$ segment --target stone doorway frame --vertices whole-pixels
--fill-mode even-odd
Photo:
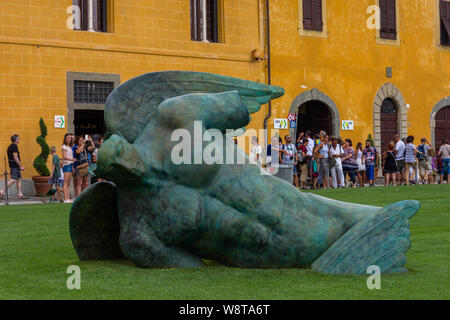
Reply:
[[[431,137],[431,143],[434,148],[436,148],[435,133],[436,125],[436,121],[435,121],[437,113],[442,109],[446,107],[450,106],[450,96],[447,96],[435,104],[430,115],[430,119]]]
[[[382,153],[381,146],[381,106],[383,102],[386,98],[392,99],[396,104],[398,111],[398,116],[397,120],[398,124],[398,129],[397,130],[401,137],[406,137],[408,129],[407,120],[407,108],[406,103],[402,94],[398,88],[394,84],[390,83],[386,83],[378,89],[375,97],[373,107],[373,123],[374,127],[373,132],[374,144],[379,153]]]
[[[319,101],[326,105],[329,109],[332,119],[332,126],[335,136],[340,137],[340,116],[339,111],[336,105],[332,99],[327,95],[321,91],[316,88],[312,89],[304,92],[296,96],[290,106],[289,113],[292,113],[296,115],[296,119],[298,120],[298,110],[300,106],[309,101]],[[290,128],[289,133],[292,138],[295,139],[296,135],[297,128]],[[328,131],[327,134],[331,134]]]
[[[74,125],[73,123],[75,110],[104,110],[105,104],[79,104],[74,102],[74,80],[90,81],[113,82],[114,84],[114,89],[120,85],[120,74],[109,74],[99,73],[81,72],[77,72],[67,71],[66,75],[67,97],[67,116],[66,120],[67,128],[67,132],[74,133]]]

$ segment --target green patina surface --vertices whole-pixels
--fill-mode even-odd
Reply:
[[[124,255],[138,266],[155,268],[174,267],[195,267],[204,265],[203,259],[215,260],[230,266],[250,268],[283,268],[310,267],[323,273],[352,274],[365,273],[368,266],[378,265],[384,273],[404,272],[407,251],[410,245],[408,220],[418,211],[420,204],[412,200],[399,202],[384,208],[339,202],[311,194],[302,193],[284,181],[269,175],[262,175],[258,166],[248,164],[248,158],[225,134],[227,129],[239,129],[248,125],[251,113],[256,112],[261,105],[283,94],[283,89],[254,82],[210,74],[191,72],[162,72],[144,75],[128,81],[114,91],[108,99],[105,111],[105,120],[111,134],[100,149],[98,167],[96,173],[114,183],[99,183],[90,187],[74,203],[70,217],[71,238],[80,259],[91,260],[120,258]],[[197,135],[195,121],[201,121],[201,130],[216,129],[217,139],[200,143],[196,139],[189,140],[191,163],[207,149],[223,150],[223,158],[232,157],[240,164],[209,164],[204,160],[198,164],[174,164],[171,153],[180,141],[170,139],[174,130],[183,129],[193,137]]]

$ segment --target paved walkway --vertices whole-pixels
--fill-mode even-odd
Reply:
[[[17,198],[16,196],[13,196],[9,198],[9,205],[23,205],[38,204],[42,204],[49,203],[49,197],[29,197],[29,199],[22,200]],[[384,182],[380,180],[377,180],[375,186],[376,187],[382,187],[384,186]],[[0,207],[5,205],[5,200],[0,200]],[[367,183],[365,187],[368,187]]]
[[[10,197],[9,200],[9,205],[23,205],[38,204],[49,203],[49,197],[29,197],[29,199],[19,199],[16,197]],[[5,200],[0,200],[0,206],[4,206],[5,204]]]

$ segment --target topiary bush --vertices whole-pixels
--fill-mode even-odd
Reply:
[[[374,142],[371,134],[369,134],[367,139],[371,141],[371,144],[374,148],[375,147],[374,144]]]
[[[39,123],[41,135],[36,138],[36,142],[40,145],[41,149],[41,153],[34,159],[33,166],[40,176],[50,176],[50,172],[47,166],[47,160],[50,152],[49,147],[45,140],[45,139],[47,135],[47,128],[42,118],[41,117]]]

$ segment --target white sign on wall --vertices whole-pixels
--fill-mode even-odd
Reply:
[[[277,129],[288,129],[289,127],[289,121],[286,119],[274,119],[274,128]]]
[[[57,128],[65,128],[65,116],[57,115],[55,115],[54,120],[54,127]]]
[[[354,124],[353,120],[342,120],[342,130],[354,130]]]

